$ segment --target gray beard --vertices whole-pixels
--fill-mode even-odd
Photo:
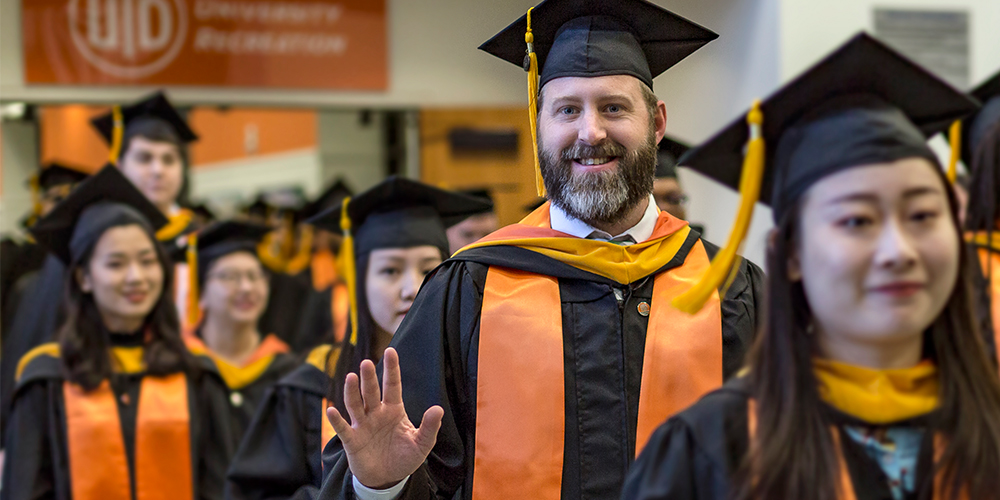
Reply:
[[[635,151],[628,151],[625,147],[610,139],[596,146],[587,146],[576,144],[556,154],[544,149],[539,137],[539,154],[540,166],[549,199],[568,215],[591,226],[610,224],[618,221],[652,192],[655,171],[657,147],[654,134],[650,133],[646,143]],[[583,157],[601,157],[606,156],[619,158],[617,169],[608,171],[578,174],[573,172],[572,159]]]

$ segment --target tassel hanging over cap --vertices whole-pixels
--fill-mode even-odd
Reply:
[[[198,252],[197,233],[191,233],[187,238],[187,242],[186,257],[188,269],[188,288],[186,311],[186,327],[192,329],[196,328],[201,319],[200,300],[200,293],[198,281],[198,267],[197,254]]]
[[[115,105],[112,110],[113,127],[112,132],[112,139],[109,154],[109,162],[114,165],[118,166],[118,161],[121,151],[124,132],[124,124],[121,106]]]
[[[348,289],[350,312],[349,318],[351,331],[349,337],[351,345],[357,346],[358,313],[357,306],[357,282],[354,249],[351,222],[348,212],[350,197],[346,197],[342,203],[340,227],[344,235],[341,246],[340,256],[342,257],[342,268],[344,279]]]
[[[679,309],[690,314],[698,312],[715,292],[729,281],[739,261],[738,253],[749,228],[756,202],[759,198],[765,163],[765,144],[762,131],[763,116],[758,99],[753,105],[747,116],[750,137],[746,149],[740,182],[740,191],[741,197],[739,210],[727,243],[717,254],[704,276],[689,290],[674,299],[673,305]]]
[[[960,120],[956,120],[951,126],[949,130],[949,140],[951,151],[946,177],[950,184],[955,184],[957,177],[957,169],[961,151],[961,143],[962,124]]]
[[[525,38],[527,49],[524,65],[528,80],[529,104],[529,120],[533,151],[534,167],[536,186],[536,191],[539,197],[544,197],[546,193],[545,187],[540,168],[537,134],[538,96],[539,72],[537,55],[534,50],[534,40],[531,25],[531,13],[534,8],[529,8],[526,15],[527,23]]]

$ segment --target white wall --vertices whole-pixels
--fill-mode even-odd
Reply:
[[[295,186],[302,187],[307,195],[314,196],[318,194],[322,184],[321,162],[318,152],[314,147],[300,150],[257,156],[238,160],[199,165],[191,170],[190,179],[191,184],[190,197],[195,200],[213,199],[230,200],[234,202],[248,202],[258,191]]]
[[[20,233],[20,221],[31,208],[31,196],[27,180],[35,173],[34,166],[38,164],[37,131],[34,123],[22,121],[4,121],[3,126],[0,165],[2,165],[2,179],[4,194],[0,200],[0,233]]]

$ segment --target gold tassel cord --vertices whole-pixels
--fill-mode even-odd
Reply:
[[[41,191],[39,175],[35,174],[29,180],[32,205],[32,214],[29,219],[28,226],[33,226],[36,221],[41,217],[42,213]]]
[[[350,345],[357,345],[358,316],[357,303],[357,281],[354,249],[351,222],[348,212],[350,197],[346,197],[342,203],[342,209],[340,223],[340,227],[344,234],[340,254],[342,257],[344,280],[348,288],[350,313],[349,317],[351,330],[350,335]]]
[[[957,168],[961,150],[961,142],[962,126],[961,121],[956,120],[951,126],[949,130],[949,140],[951,151],[948,167],[946,175],[950,184],[955,184],[957,177]]]
[[[763,115],[759,99],[753,105],[747,116],[747,122],[749,126],[749,137],[740,180],[740,191],[741,197],[739,211],[726,244],[717,254],[704,276],[690,289],[674,299],[672,304],[678,309],[691,314],[698,313],[715,291],[732,279],[734,269],[739,261],[738,253],[749,228],[756,202],[759,198],[761,185],[765,166],[765,144],[762,132]]]
[[[124,132],[124,125],[121,106],[117,105],[113,107],[112,112],[113,125],[111,142],[109,154],[109,162],[114,165],[118,165],[118,160],[121,150]]]
[[[188,288],[186,318],[187,326],[185,327],[193,329],[197,326],[201,319],[200,302],[200,292],[198,282],[197,247],[197,233],[193,233],[187,236],[187,245],[186,256],[188,268]]]
[[[533,150],[534,169],[536,184],[536,191],[539,197],[544,197],[546,193],[545,187],[540,168],[539,153],[537,134],[537,126],[539,83],[539,76],[538,59],[533,47],[534,40],[531,25],[531,15],[533,8],[529,8],[526,15],[527,25],[525,40],[527,47],[527,62],[529,102],[529,121]]]

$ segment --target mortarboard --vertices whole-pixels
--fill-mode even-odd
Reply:
[[[655,178],[677,178],[677,174],[676,169],[678,165],[678,160],[690,149],[689,145],[672,138],[665,136],[658,145],[657,162]]]
[[[61,163],[53,162],[42,167],[40,171],[37,175],[37,184],[40,189],[46,190],[57,185],[76,184],[89,177],[89,168]]]
[[[937,159],[926,143],[927,138],[947,128],[955,121],[976,110],[978,104],[945,82],[868,35],[861,33],[801,75],[752,108],[747,117],[733,122],[716,135],[681,158],[681,163],[741,192],[741,207],[727,244],[717,255],[706,277],[691,290],[674,301],[678,307],[689,311],[699,309],[711,292],[722,285],[736,261],[736,253],[746,234],[754,203],[759,200],[772,206],[775,221],[779,221],[796,200],[817,180],[847,168],[922,156],[937,165]]]
[[[154,119],[164,121],[174,129],[179,139],[185,144],[198,140],[198,136],[193,132],[185,120],[170,103],[163,92],[160,91],[130,106],[114,106],[111,112],[95,117],[90,121],[93,126],[111,148],[110,159],[111,163],[117,163],[123,139],[131,124],[138,123],[147,119]]]
[[[443,256],[447,256],[449,247],[445,232],[447,219],[452,224],[460,222],[464,217],[478,213],[491,206],[488,202],[463,194],[444,190],[412,180],[392,176],[379,184],[353,198],[345,198],[340,206],[332,207],[306,221],[317,228],[344,234],[340,255],[343,259],[344,276],[351,298],[351,344],[357,344],[357,312],[356,307],[357,281],[354,256],[368,254],[373,250],[387,248],[404,248],[427,245],[433,246],[441,250]]]
[[[444,217],[443,220],[446,227],[450,227],[458,223],[473,215],[487,214],[495,212],[495,202],[489,189],[481,188],[479,189],[468,189],[458,190],[457,192],[480,200],[484,202],[482,209],[474,213],[464,214],[460,214],[454,217]]]
[[[31,228],[31,232],[36,240],[68,265],[80,258],[85,250],[89,248],[110,228],[123,225],[140,224],[154,232],[169,223],[168,219],[126,178],[114,167],[109,165],[82,182],[71,194]]]
[[[307,219],[319,214],[323,211],[332,207],[340,205],[344,198],[352,196],[353,192],[342,179],[338,179],[313,200],[307,203],[301,210],[301,218]]]
[[[652,90],[654,78],[709,42],[717,38],[717,34],[646,0],[545,0],[483,44],[480,49],[520,67],[529,73],[529,113],[536,164],[536,186],[540,196],[544,195],[544,187],[537,161],[537,139],[536,114],[539,89],[552,79],[563,77],[592,77],[614,75],[632,75]]]

